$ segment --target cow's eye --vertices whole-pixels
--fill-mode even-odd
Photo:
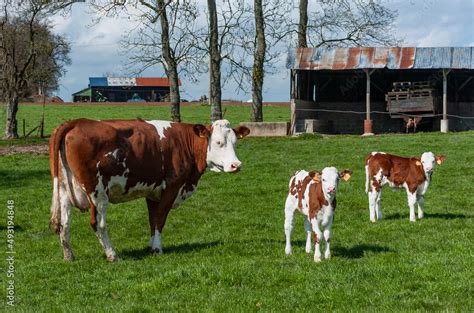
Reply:
[[[321,180],[324,182],[326,182],[326,180],[324,179]]]
[[[221,141],[217,141],[216,143],[218,146],[222,146],[222,142]]]

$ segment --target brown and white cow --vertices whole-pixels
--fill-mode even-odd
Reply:
[[[74,206],[84,211],[91,208],[90,223],[105,251],[108,261],[115,261],[117,257],[108,236],[106,226],[106,212],[109,203],[119,203],[145,197],[148,208],[151,233],[150,245],[153,252],[162,253],[161,233],[170,209],[177,206],[194,192],[199,179],[206,169],[219,172],[237,172],[242,166],[235,153],[236,138],[242,138],[249,134],[249,129],[245,127],[231,128],[227,120],[216,121],[210,126],[175,123],[165,121],[121,120],[96,121],[85,119],[78,119],[67,122],[56,128],[50,140],[50,164],[53,181],[53,193],[51,211],[51,224],[59,234],[65,260],[74,259],[70,244],[71,207]]]
[[[419,157],[406,158],[381,152],[372,152],[365,158],[366,180],[366,192],[368,192],[370,220],[373,222],[382,219],[381,200],[381,195],[383,186],[388,184],[391,188],[404,188],[407,193],[410,212],[410,221],[415,222],[415,204],[418,203],[418,218],[421,219],[424,215],[424,196],[430,184],[433,171],[437,164],[441,164],[446,159],[444,155],[436,156],[431,152],[425,152]]]
[[[335,167],[326,167],[320,172],[308,172],[304,170],[298,171],[291,177],[289,184],[289,190],[285,205],[285,218],[284,227],[286,238],[285,254],[291,254],[292,250],[291,245],[291,235],[293,227],[294,214],[296,210],[300,211],[304,216],[304,227],[307,235],[306,248],[307,253],[311,253],[311,234],[313,234],[315,245],[314,262],[321,262],[320,241],[323,237],[323,230],[324,228],[325,252],[325,258],[330,259],[330,240],[332,229],[332,225],[334,214],[336,207],[336,193],[340,179],[348,180],[352,174],[352,170],[345,170],[339,173]]]

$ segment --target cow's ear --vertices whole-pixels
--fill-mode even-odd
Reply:
[[[346,169],[340,172],[339,173],[339,177],[345,181],[348,181],[352,175],[352,170],[348,169]]]
[[[195,124],[193,127],[193,129],[196,135],[202,138],[208,138],[210,135],[211,134],[207,127],[201,124]]]
[[[250,133],[250,129],[244,126],[240,126],[232,130],[234,131],[236,136],[240,139],[245,137],[246,136]]]
[[[320,183],[321,179],[321,172],[317,171],[312,171],[307,174],[317,183]]]
[[[436,160],[437,164],[441,164],[446,160],[446,156],[442,155],[438,155],[440,156],[436,156]]]

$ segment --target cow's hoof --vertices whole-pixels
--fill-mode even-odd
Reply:
[[[291,255],[292,253],[292,249],[290,248],[285,248],[285,254],[287,255]]]
[[[314,262],[319,263],[321,262],[321,257],[314,257]]]
[[[416,222],[416,218],[410,218],[410,222]]]
[[[161,249],[157,249],[157,248],[155,249],[151,249],[151,253],[154,255],[161,255],[163,254],[163,250]]]
[[[107,261],[110,262],[117,262],[119,261],[119,257],[116,255],[109,255],[111,256],[107,256]]]
[[[325,259],[330,259],[331,258],[331,254],[329,253],[327,254],[325,254]]]
[[[311,251],[312,253],[311,248],[306,248],[305,251],[307,253],[311,253]]]

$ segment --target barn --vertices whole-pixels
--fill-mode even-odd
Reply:
[[[364,134],[413,131],[412,127],[419,131],[457,131],[474,129],[474,47],[447,47],[427,48],[405,47],[355,47],[353,48],[299,48],[289,54],[288,65],[290,69],[291,119],[291,133],[312,132],[349,134]]]
[[[73,102],[152,102],[167,101],[170,90],[170,84],[168,78],[154,77],[138,77],[134,78],[124,77],[90,77],[88,87],[72,94]]]

